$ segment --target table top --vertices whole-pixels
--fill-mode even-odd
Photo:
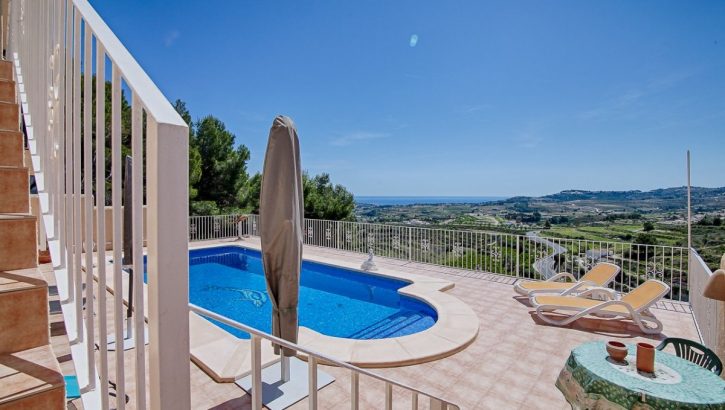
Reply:
[[[655,404],[659,401],[663,408],[671,407],[678,403],[694,408],[703,407],[725,408],[725,381],[712,372],[686,360],[663,351],[655,351],[655,376],[637,371],[635,363],[636,345],[629,345],[629,354],[624,364],[617,363],[608,358],[604,342],[590,342],[579,346],[572,351],[567,364],[574,378],[586,391],[613,397],[615,402],[634,400],[631,393],[636,393],[649,403]],[[625,402],[619,403],[628,407]]]

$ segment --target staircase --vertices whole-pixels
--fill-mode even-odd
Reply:
[[[58,362],[50,345],[50,336],[48,310],[48,285],[37,268],[38,258],[38,220],[30,210],[29,171],[26,161],[23,134],[21,130],[19,106],[16,100],[16,86],[13,80],[13,65],[7,61],[0,61],[0,409],[65,409],[65,384]]]

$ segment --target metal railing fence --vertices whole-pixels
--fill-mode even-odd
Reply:
[[[84,402],[90,408],[125,408],[128,379],[134,382],[134,408],[189,409],[190,405],[188,283],[177,279],[188,271],[188,217],[188,127],[106,24],[86,0],[10,0],[8,56],[13,62],[43,214],[56,272],[66,325]],[[125,309],[120,291],[110,301],[106,297],[106,281],[112,279],[115,289],[122,289],[122,205],[133,207],[133,270],[143,272],[143,221],[141,212],[144,201],[149,205],[147,222],[149,275],[147,307],[141,290],[134,292],[133,333],[143,335],[147,315],[150,345],[147,358],[143,337],[137,337],[133,351],[116,350],[112,356],[107,349],[109,331],[118,341],[124,338]],[[122,204],[122,138],[129,138],[135,164],[131,184],[133,203]],[[107,272],[104,246],[96,246],[94,238],[105,238],[106,229],[113,229],[113,256]],[[96,212],[108,202],[112,206],[113,220],[107,227],[104,212]],[[130,97],[130,126],[123,121],[124,97]],[[144,286],[143,275],[135,275],[133,285],[138,290]],[[115,382],[115,404],[109,403],[111,380]],[[106,182],[110,182],[110,201],[106,200]],[[128,366],[125,361],[131,354],[134,366]],[[107,308],[113,311],[112,320],[107,320]],[[108,72],[110,95],[106,96]]]
[[[190,310],[204,317],[214,320],[250,334],[250,354],[252,367],[251,374],[257,376],[252,378],[252,406],[254,410],[262,409],[261,350],[261,341],[265,340],[284,347],[290,348],[307,356],[309,377],[308,394],[308,408],[316,409],[318,405],[316,378],[318,364],[331,364],[338,367],[350,370],[351,378],[350,394],[351,398],[351,408],[355,410],[359,408],[360,376],[365,376],[380,381],[384,383],[384,409],[389,410],[393,409],[394,397],[393,387],[401,389],[411,394],[411,406],[413,410],[419,409],[419,398],[427,398],[430,410],[458,410],[458,406],[439,397],[375,373],[338,360],[326,355],[263,332],[193,304],[189,304]]]
[[[360,253],[372,252],[378,256],[455,268],[506,275],[520,278],[545,279],[563,271],[582,274],[598,262],[613,262],[622,269],[613,285],[616,290],[627,292],[651,277],[662,280],[672,286],[667,298],[679,301],[688,301],[688,252],[684,247],[603,241],[542,237],[532,232],[525,235],[480,230],[453,230],[413,226],[305,219],[303,232],[304,244]],[[259,217],[249,214],[240,228],[238,215],[206,216],[190,216],[190,240],[222,239],[244,235],[259,236]]]

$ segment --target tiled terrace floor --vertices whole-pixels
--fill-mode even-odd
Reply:
[[[546,325],[536,320],[526,302],[515,297],[512,285],[516,279],[494,275],[380,258],[375,259],[380,271],[387,269],[439,277],[455,282],[455,288],[447,292],[465,301],[476,312],[480,321],[480,331],[476,340],[464,350],[441,360],[410,366],[372,370],[381,374],[439,396],[457,404],[463,409],[565,409],[570,408],[554,383],[571,349],[583,342],[615,338],[629,343],[645,340],[656,341],[668,336],[678,336],[698,340],[697,331],[688,305],[668,302],[659,303],[653,312],[664,323],[664,332],[658,336],[645,336],[633,325],[622,328],[621,322],[613,324],[601,319],[585,319],[563,328]],[[192,363],[192,408],[249,408],[249,397],[233,384],[217,384],[208,377]],[[323,370],[333,375],[337,381],[319,391],[319,407],[323,409],[349,408],[350,392],[350,373],[337,368],[322,366]],[[360,377],[361,409],[383,409],[384,390],[382,383]],[[365,255],[313,247],[304,247],[305,255],[321,257],[331,260],[364,261]],[[394,408],[410,408],[410,398],[408,393],[394,389]],[[259,243],[257,238],[249,238],[237,243],[242,245]],[[133,367],[130,353],[126,359],[129,371]],[[301,402],[292,408],[307,408],[307,402]],[[134,392],[133,386],[129,386],[129,396]],[[133,408],[133,397],[128,404]],[[127,376],[127,384],[133,381]],[[420,408],[428,408],[422,402]]]

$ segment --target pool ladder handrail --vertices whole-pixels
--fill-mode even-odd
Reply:
[[[320,361],[339,367],[351,370],[351,409],[355,410],[359,409],[359,375],[361,374],[383,382],[385,387],[385,410],[392,409],[393,398],[392,387],[395,386],[411,392],[412,409],[417,410],[419,396],[429,397],[431,410],[460,410],[459,406],[446,400],[418,389],[339,360],[243,324],[198,306],[190,303],[188,308],[193,312],[250,334],[251,340],[252,386],[251,397],[253,410],[262,410],[262,385],[261,374],[262,370],[261,355],[261,340],[265,339],[275,344],[307,354],[309,379],[308,394],[309,409],[317,409],[317,366]]]

